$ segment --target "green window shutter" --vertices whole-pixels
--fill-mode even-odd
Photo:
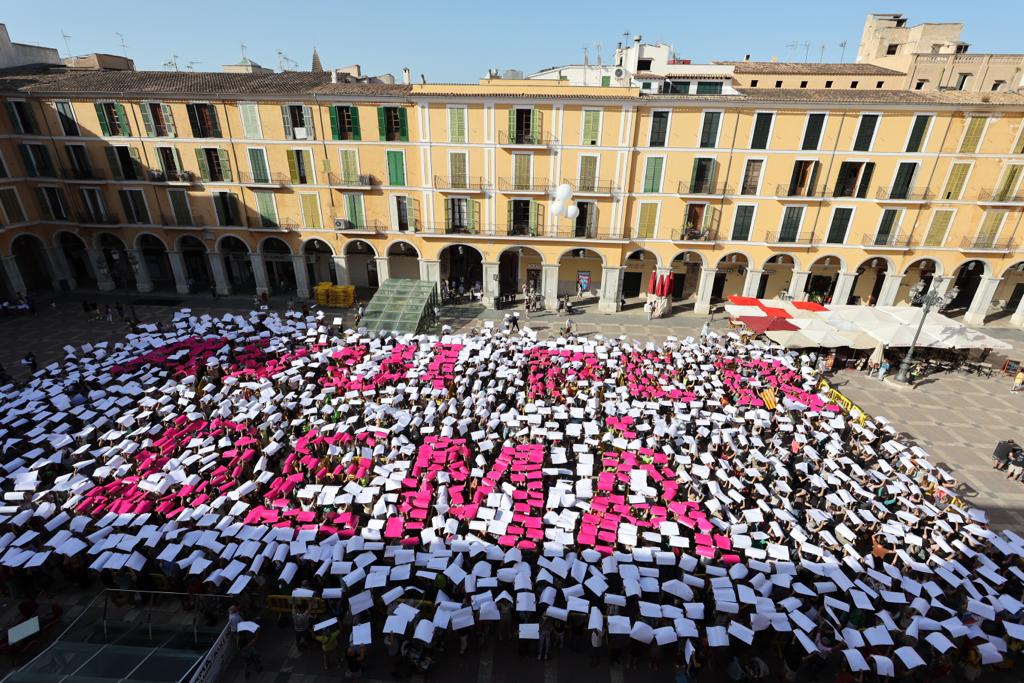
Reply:
[[[356,150],[341,150],[340,154],[341,160],[341,171],[344,182],[355,182],[358,178],[358,162]]]
[[[112,174],[115,179],[123,179],[124,175],[119,158],[114,147],[108,146],[104,148]]]
[[[445,226],[450,228],[452,223],[452,204],[455,200],[450,198],[445,200],[444,204],[445,208]]]
[[[791,206],[785,208],[782,225],[779,237],[779,242],[795,242],[798,237],[800,225],[803,213],[803,207],[797,207]]]
[[[646,162],[644,185],[644,192],[659,192],[661,185],[661,175],[663,163],[663,159],[659,157],[649,157]]]
[[[861,116],[859,127],[854,140],[853,151],[869,151],[872,143],[878,122],[879,116],[874,114],[865,114]]]
[[[807,188],[807,196],[816,196],[816,186],[818,181],[821,165],[821,161],[814,161],[812,164],[812,168]]]
[[[864,166],[856,195],[859,198],[866,198],[875,166],[875,162],[867,162]]]
[[[583,141],[583,145],[599,145],[600,111],[589,110],[584,112]]]
[[[301,201],[303,220],[304,227],[314,228],[318,228],[322,227],[322,221],[319,204],[318,195],[314,194],[302,194]]]
[[[269,182],[270,176],[265,153],[262,149],[254,148],[250,148],[248,152],[253,175],[254,182]]]
[[[538,222],[537,207],[539,203],[534,200],[529,200],[529,212],[528,221],[529,230],[531,235],[536,235],[536,233]],[[511,210],[511,203],[510,205],[510,212]],[[512,222],[510,218],[510,224]]]
[[[453,187],[459,187],[464,188],[468,186],[467,161],[467,155],[463,152],[453,152],[449,154],[449,160],[451,175],[451,180]]]
[[[39,170],[27,144],[19,144],[18,147],[27,176],[32,177],[39,177]]]
[[[542,138],[542,112],[538,109],[531,109],[531,142],[538,143]]]
[[[933,247],[941,247],[954,213],[954,210],[937,210],[934,214],[930,225],[924,240],[924,246]]]
[[[12,102],[8,101],[5,104],[12,129],[18,132],[23,132],[19,118],[18,118],[15,106]]]
[[[285,140],[286,139],[294,139],[293,127],[292,124],[288,105],[282,105],[281,107]]]
[[[844,243],[853,210],[850,208],[840,207],[835,209],[826,240],[827,243],[840,244]]]
[[[217,151],[222,172],[223,182],[232,182],[231,168],[228,150],[218,148]]]
[[[894,229],[900,211],[896,209],[887,209],[884,210],[875,240],[875,244],[887,244],[894,235]]]
[[[352,139],[357,141],[361,140],[361,132],[358,107],[354,106],[349,107],[350,114]]]
[[[408,127],[407,112],[406,108],[402,107],[398,108],[399,126],[399,136],[401,141],[408,141]]]
[[[515,108],[511,108],[508,113],[508,137],[510,141],[514,139],[516,132],[516,123]]]
[[[529,189],[531,182],[531,159],[529,155],[525,154],[516,154],[514,157],[514,189]]]
[[[117,102],[115,106],[118,125],[120,130],[119,134],[123,136],[131,136],[132,133],[128,118],[123,105]]]
[[[52,220],[55,218],[43,189],[37,186],[35,190],[38,204],[40,209],[40,213],[47,219]]]
[[[262,138],[259,119],[258,105],[251,103],[243,103],[239,107],[243,125],[243,134],[246,139],[258,139]]]
[[[819,146],[822,131],[826,116],[826,114],[809,114],[805,130],[804,137],[801,148],[803,150],[817,150]]]
[[[1000,228],[1007,212],[1004,210],[991,210],[986,212],[977,238],[976,243],[982,245],[989,245],[995,242]]]
[[[289,172],[292,185],[293,184],[300,184],[301,179],[299,173],[298,150],[286,150],[286,157],[288,161]]]
[[[449,138],[450,142],[460,144],[466,142],[465,123],[465,109],[460,107],[449,109]]]
[[[175,171],[179,172],[183,171],[183,165],[180,154],[179,150],[176,148],[172,148],[175,165]]]
[[[138,222],[135,218],[134,208],[129,196],[128,191],[122,189],[118,191],[119,198],[126,222],[133,223]]]
[[[718,131],[720,122],[721,112],[705,112],[704,117],[699,146],[702,148],[714,148],[717,144]]]
[[[379,134],[379,140],[383,141],[386,140],[386,112],[384,107],[377,107],[377,114]]]
[[[197,148],[195,151],[200,172],[201,177],[204,182],[210,182],[210,171],[204,148]]]
[[[997,192],[997,199],[1005,199],[1012,196],[1016,188],[1021,175],[1022,165],[1009,165],[1005,173],[1002,182]]]
[[[598,157],[589,155],[580,157],[580,168],[578,182],[578,190],[583,191],[596,191]]]
[[[743,205],[736,208],[733,230],[731,239],[735,241],[744,241],[749,239],[754,211],[754,207],[749,205]]]
[[[103,103],[95,103],[95,108],[101,131],[103,136],[108,137],[111,135],[111,131],[110,124],[107,118],[105,109]],[[12,109],[13,111],[13,105],[10,105]]]
[[[389,179],[389,184],[393,186],[405,186],[406,181],[405,179],[404,156],[402,152],[398,151],[387,151],[387,160]]]
[[[164,104],[160,105],[164,121],[164,123],[167,130],[167,135],[170,137],[176,137],[176,127],[175,127],[173,114],[170,105]]]
[[[966,163],[957,163],[952,166],[943,194],[943,199],[950,200],[958,200],[961,196],[967,177],[969,171],[970,165]]]
[[[156,137],[157,135],[151,111],[151,102],[142,102],[140,105],[141,114],[147,137]]]
[[[55,177],[57,174],[48,148],[43,145],[37,145],[36,148],[40,159],[41,171],[41,175],[49,177]]]
[[[128,147],[129,153],[132,160],[134,174],[137,179],[143,179],[143,167],[138,149],[134,147]]]
[[[602,76],[601,79],[601,86],[604,87],[609,87],[611,84],[611,77],[609,76]]]
[[[986,118],[981,116],[973,116],[968,118],[967,128],[959,152],[962,153],[972,153],[976,152],[980,142],[982,133],[986,122]]]
[[[212,136],[217,138],[222,137],[217,110],[214,105],[209,105],[209,110]]]
[[[303,177],[304,184],[311,184],[315,181],[314,176],[311,152],[308,150],[299,150],[298,154],[301,161],[301,166],[304,178]]]
[[[474,231],[478,231],[480,227],[481,213],[480,200],[471,200],[469,203],[469,227]]]
[[[354,194],[345,195],[347,216],[350,222],[357,226],[361,226],[365,225],[362,201],[360,195]]]
[[[928,115],[917,115],[914,120],[906,148],[906,152],[911,153],[919,152],[932,117]]]
[[[1024,154],[1024,125],[1022,125],[1016,142],[1012,150],[1012,153],[1017,154]]]
[[[637,236],[639,238],[651,238],[654,236],[657,211],[658,206],[654,203],[642,203],[640,209],[639,222]]]
[[[769,135],[774,114],[763,112],[756,114],[751,145],[751,149],[767,149],[769,140]]]
[[[335,106],[331,106],[329,109],[329,117],[332,135],[332,140],[339,140],[340,138],[339,119],[338,121],[339,113],[339,107]]]
[[[202,133],[198,115],[198,105],[194,104],[187,104],[186,108],[188,115],[192,137],[197,138],[202,137]]]
[[[316,128],[311,107],[304,105],[302,106],[303,118],[307,133],[307,139],[316,139]]]
[[[192,221],[187,192],[183,190],[173,190],[168,192],[169,200],[177,225],[190,225]]]
[[[510,235],[513,226],[514,220],[513,201],[507,201],[507,226]]]

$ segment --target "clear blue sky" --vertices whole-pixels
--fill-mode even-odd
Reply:
[[[403,65],[433,81],[474,81],[492,67],[531,71],[548,66],[582,61],[582,48],[600,41],[606,64],[624,31],[672,44],[680,57],[701,61],[741,58],[747,53],[760,60],[803,61],[805,40],[811,43],[811,61],[817,61],[822,43],[826,45],[825,61],[840,61],[840,41],[847,41],[845,61],[853,61],[865,16],[869,11],[902,11],[912,24],[927,21],[962,21],[973,51],[1024,52],[1024,2],[982,2],[977,5],[947,0],[887,0],[881,3],[786,0],[775,2],[740,0],[699,3],[685,0],[592,0],[588,2],[519,0],[511,3],[457,0],[415,1],[316,0],[301,2],[216,0],[162,3],[116,0],[97,2],[54,0],[47,2],[7,2],[0,16],[15,41],[58,47],[65,54],[61,30],[69,32],[72,53],[121,52],[119,31],[139,69],[158,70],[176,53],[181,67],[194,60],[196,70],[219,70],[222,64],[239,61],[243,41],[250,59],[276,69],[279,49],[306,70],[315,44],[326,67],[360,63],[366,73],[400,73]],[[802,45],[796,50],[786,47],[794,41]]]

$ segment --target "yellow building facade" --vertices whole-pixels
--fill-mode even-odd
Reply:
[[[676,309],[705,312],[730,294],[884,304],[906,303],[908,291],[922,278],[943,290],[957,283],[960,293],[953,305],[975,324],[1003,310],[1024,324],[1024,253],[1019,245],[1024,199],[1024,97],[1010,93],[916,92],[889,89],[739,88],[739,94],[648,95],[638,89],[571,86],[549,81],[486,80],[474,85],[332,83],[330,73],[219,74],[55,71],[0,77],[0,222],[0,256],[7,297],[35,288],[291,294],[306,298],[321,280],[372,287],[389,278],[423,279],[481,288],[488,306],[528,285],[541,290],[548,306],[582,285],[605,313],[645,291],[651,272],[674,273]],[[572,220],[553,217],[554,188],[569,183],[580,216]]]

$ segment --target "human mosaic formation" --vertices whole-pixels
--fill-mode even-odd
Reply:
[[[999,662],[1020,648],[1024,539],[1011,531],[989,530],[984,512],[966,506],[952,493],[956,483],[919,448],[902,442],[888,421],[844,414],[815,391],[817,376],[807,359],[762,342],[714,336],[642,345],[620,339],[576,338],[540,341],[528,330],[516,335],[484,329],[465,336],[367,336],[352,331],[335,334],[322,317],[257,312],[213,318],[182,310],[168,332],[149,326],[118,344],[66,348],[65,360],[40,369],[28,384],[0,388],[3,506],[0,510],[0,563],[14,573],[52,565],[76,566],[119,576],[159,573],[204,583],[209,591],[242,597],[255,591],[338,602],[352,619],[354,646],[396,636],[425,644],[444,635],[513,618],[520,640],[542,638],[550,625],[574,624],[596,635],[675,653],[688,663],[710,648],[749,646],[764,633],[783,638],[801,655],[841,650],[848,670],[895,676],[951,651],[971,651],[978,666]]]

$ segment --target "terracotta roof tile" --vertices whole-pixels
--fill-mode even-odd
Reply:
[[[802,74],[813,75],[905,75],[904,72],[894,70],[870,64],[856,63],[798,63],[776,62],[738,62],[720,61],[713,64],[732,65],[736,74],[789,74],[798,75]]]

